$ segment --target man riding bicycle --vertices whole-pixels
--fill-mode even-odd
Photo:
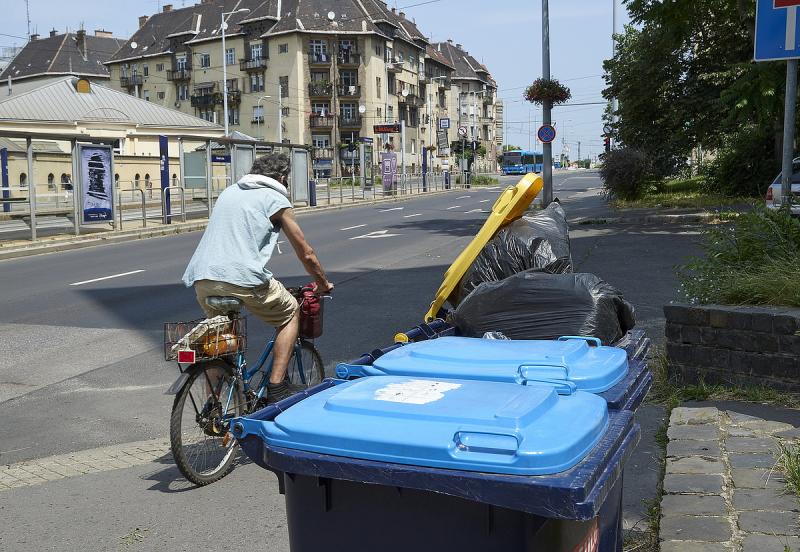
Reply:
[[[273,365],[267,389],[267,403],[271,404],[289,396],[290,392],[286,376],[288,364],[299,332],[299,307],[297,301],[266,267],[278,240],[279,231],[283,231],[305,269],[315,279],[318,293],[330,293],[334,287],[328,280],[315,252],[307,242],[294,215],[287,188],[290,163],[287,154],[272,153],[256,159],[249,173],[221,193],[215,205],[206,230],[182,278],[187,287],[194,286],[198,302],[208,317],[225,314],[206,305],[206,298],[213,296],[231,296],[240,299],[250,312],[277,330],[273,352]]]

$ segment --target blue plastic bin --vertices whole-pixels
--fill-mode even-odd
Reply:
[[[233,423],[233,431],[246,454],[257,464],[276,473],[286,502],[290,547],[293,552],[329,550],[400,552],[457,550],[461,552],[528,551],[569,552],[576,550],[615,552],[622,551],[621,506],[623,466],[639,438],[639,429],[630,411],[608,411],[605,401],[594,395],[574,390],[571,386],[539,384],[527,386],[474,380],[426,379],[388,376],[347,381],[332,380]]]
[[[613,410],[636,410],[643,400],[653,380],[645,360],[634,358],[623,348],[602,346],[597,338],[563,337],[556,341],[542,340],[497,340],[444,336],[410,343],[378,351],[352,364],[340,364],[335,373],[341,379],[388,375],[442,378],[477,379],[526,385],[538,382],[568,382],[575,385],[576,389],[600,395]]]

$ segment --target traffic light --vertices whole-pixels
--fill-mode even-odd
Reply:
[[[611,141],[610,137],[606,136],[604,139],[604,143],[605,151],[606,153],[610,152],[611,148]]]

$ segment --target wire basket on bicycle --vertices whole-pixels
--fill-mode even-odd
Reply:
[[[169,322],[164,324],[164,342],[165,360],[170,361],[177,360],[181,363],[181,357],[192,358],[191,363],[200,360],[207,360],[224,357],[231,357],[246,351],[247,336],[246,317],[216,316],[215,317],[184,322]]]

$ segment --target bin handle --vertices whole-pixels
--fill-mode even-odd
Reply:
[[[580,340],[585,341],[591,346],[599,347],[603,345],[599,338],[586,336],[562,336],[558,338],[558,342],[563,342],[573,340]]]
[[[465,454],[488,454],[508,456],[513,456],[517,453],[519,446],[519,442],[515,435],[474,432],[464,431],[459,431],[454,436],[455,449],[452,451],[453,455],[463,456]]]
[[[568,367],[562,364],[557,364],[523,364],[518,367],[518,376],[521,383],[533,379],[537,380],[543,377],[550,379],[569,380],[570,376]]]
[[[341,363],[335,369],[336,377],[340,379],[360,378],[370,376],[382,376],[386,374],[370,365],[360,365]]]

